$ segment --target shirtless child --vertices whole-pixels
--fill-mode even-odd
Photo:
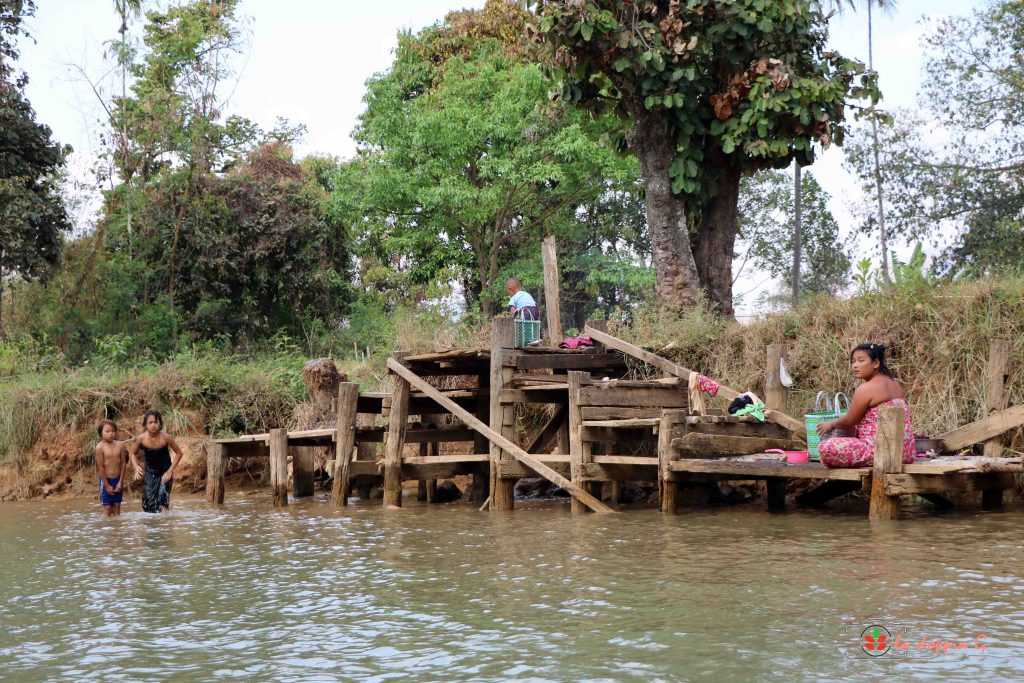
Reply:
[[[96,445],[95,450],[98,476],[100,488],[100,500],[107,516],[119,516],[123,494],[123,485],[127,464],[126,450],[124,442],[116,440],[118,428],[114,422],[108,419],[101,422],[97,429],[101,441]]]

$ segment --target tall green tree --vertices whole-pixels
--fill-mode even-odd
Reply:
[[[31,0],[0,0],[0,335],[4,334],[2,311],[4,286],[10,274],[29,280],[44,277],[59,259],[64,233],[70,230],[70,223],[58,189],[58,177],[70,148],[53,141],[50,128],[36,121],[36,114],[23,92],[29,76],[17,73],[14,64],[19,55],[17,41],[28,34],[23,25],[24,20],[34,15],[35,3]]]
[[[537,10],[536,38],[548,47],[547,59],[562,79],[565,98],[598,110],[611,107],[629,124],[625,140],[639,162],[644,181],[658,300],[667,306],[686,307],[696,304],[702,288],[719,314],[732,315],[732,263],[738,219],[736,208],[741,176],[761,169],[786,167],[795,157],[805,164],[813,161],[815,148],[843,142],[846,116],[857,100],[878,101],[875,77],[860,64],[826,49],[827,26],[819,3],[803,0],[783,3],[760,0],[711,1],[705,0],[606,0],[583,3],[575,0],[535,0],[529,4]]]
[[[925,38],[926,53],[920,110],[896,112],[895,125],[879,128],[881,168],[901,181],[888,187],[890,232],[915,240],[927,238],[945,248],[936,261],[937,269],[947,274],[986,274],[1019,267],[1024,257],[1024,124],[1024,69],[1019,56],[1024,53],[1024,4],[1016,0],[991,0],[967,15],[935,21]],[[850,164],[872,190],[874,147],[860,140],[849,149]],[[868,220],[865,229],[876,227]]]
[[[551,85],[540,68],[526,59],[523,35],[528,15],[511,3],[493,0],[480,10],[451,13],[444,21],[417,34],[401,34],[393,67],[369,80],[365,108],[354,136],[359,146],[359,159],[348,166],[348,181],[339,183],[340,200],[357,217],[356,224],[371,237],[361,240],[388,273],[402,272],[410,288],[445,279],[461,280],[470,308],[478,305],[486,316],[495,310],[505,266],[519,257],[521,247],[536,245],[580,205],[602,194],[611,182],[636,175],[635,166],[598,141],[601,135],[619,124],[612,119],[596,120],[547,97]]]
[[[807,171],[801,174],[801,249],[797,256],[794,203],[797,195],[787,173],[780,171],[765,171],[743,181],[739,201],[742,242],[746,251],[740,262],[748,262],[775,278],[783,287],[790,286],[786,301],[793,302],[818,294],[839,295],[849,282],[850,258],[841,242],[838,224],[828,207],[829,195],[820,185],[812,173]],[[799,280],[794,288],[792,280],[792,263],[799,257]]]
[[[881,272],[884,282],[891,283],[889,260],[889,250],[885,216],[884,185],[882,177],[882,167],[880,161],[878,120],[873,116],[870,121],[871,133],[873,176],[876,204],[876,215],[881,255]],[[876,8],[883,12],[890,12],[896,9],[896,0],[832,0],[832,4],[839,7],[846,6],[855,10],[861,6],[866,7],[867,17],[868,68],[874,72],[873,48],[874,12]]]

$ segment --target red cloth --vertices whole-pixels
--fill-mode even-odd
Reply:
[[[712,398],[716,395],[721,385],[716,381],[703,375],[699,375],[697,381],[698,388],[702,391],[708,393]]]

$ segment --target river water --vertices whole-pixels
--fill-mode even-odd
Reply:
[[[233,496],[218,510],[197,499],[179,498],[167,516],[130,512],[108,520],[88,501],[0,504],[0,678],[23,680],[97,680],[582,681],[831,681],[897,679],[994,681],[1024,679],[1024,512],[915,514],[897,522],[872,525],[860,512],[769,514],[756,507],[693,511],[668,519],[655,510],[633,510],[613,516],[570,515],[566,505],[542,504],[494,515],[456,504],[385,511],[375,501],[335,512],[322,500],[305,500],[277,512],[264,496]],[[887,648],[865,649],[862,633],[874,625],[888,629]],[[963,646],[936,653],[935,641]]]

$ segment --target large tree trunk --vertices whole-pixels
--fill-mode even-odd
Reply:
[[[670,134],[661,115],[643,110],[634,112],[634,123],[627,135],[628,145],[639,161],[645,192],[646,209],[651,239],[652,258],[656,277],[656,294],[660,307],[682,310],[694,307],[699,299],[700,283],[689,238],[685,199],[672,192],[669,168],[676,154],[676,141]]]
[[[707,200],[703,207],[698,242],[694,253],[697,271],[712,310],[723,318],[734,316],[732,289],[732,268],[735,240],[738,229],[738,197],[741,172],[737,169],[726,167],[717,185],[717,192]]]

